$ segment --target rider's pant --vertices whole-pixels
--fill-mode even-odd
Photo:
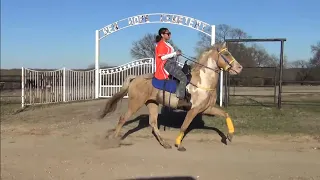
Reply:
[[[180,66],[178,66],[174,60],[168,59],[169,60],[165,63],[164,68],[169,74],[173,76],[180,81],[180,82],[177,88],[176,94],[179,99],[183,99],[185,96],[185,90],[187,83],[187,78],[182,69]]]

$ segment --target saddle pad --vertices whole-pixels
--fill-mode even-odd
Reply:
[[[169,79],[167,80],[162,80],[156,79],[154,76],[152,79],[152,84],[155,88],[166,91],[172,93],[176,93],[177,83],[177,82],[178,81]]]

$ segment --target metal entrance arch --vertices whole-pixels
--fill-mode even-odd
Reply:
[[[174,24],[187,27],[198,31],[207,35],[211,37],[211,45],[215,45],[215,25],[211,25],[203,21],[190,17],[182,15],[166,13],[150,13],[146,14],[137,15],[125,18],[110,24],[100,29],[95,31],[95,90],[95,98],[99,98],[101,94],[99,90],[99,85],[100,85],[99,81],[100,74],[99,76],[100,70],[99,64],[100,46],[100,40],[101,40],[111,34],[123,29],[134,26],[138,25],[156,23],[163,23]],[[220,106],[222,106],[222,99],[223,71],[221,71],[220,78]],[[154,58],[152,57],[145,57],[148,58]]]

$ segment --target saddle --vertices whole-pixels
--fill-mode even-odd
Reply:
[[[168,79],[162,80],[156,79],[154,76],[152,79],[152,84],[155,88],[168,92],[172,93],[176,93],[177,86],[179,85],[180,81],[173,76],[171,75],[169,75]],[[187,77],[187,86],[190,82],[191,78],[191,66],[186,63],[188,61],[185,61],[184,66],[183,64],[182,70]],[[186,94],[185,99],[188,101],[192,100],[191,99],[191,95],[186,89]]]

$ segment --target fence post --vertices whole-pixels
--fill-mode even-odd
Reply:
[[[277,67],[274,67],[274,78],[273,76],[274,84],[274,104],[276,107],[277,99]]]
[[[100,86],[99,81],[100,83],[100,73],[98,72],[100,72],[99,68],[100,70],[99,61],[100,47],[99,40],[100,36],[99,35],[99,30],[96,30],[95,35],[95,99],[98,99],[99,98],[101,94],[99,90]]]
[[[280,49],[280,62],[279,77],[279,81],[278,96],[278,109],[281,109],[282,105],[282,89],[283,73],[283,60],[284,56],[283,52],[284,48],[284,42],[282,39],[280,46],[281,46]]]
[[[63,102],[66,102],[66,69],[64,66],[63,71]]]
[[[24,67],[22,67],[21,78],[21,92],[22,90],[21,95],[21,103],[23,109],[25,104],[24,101]]]
[[[222,107],[223,97],[223,76],[224,74],[222,69],[220,72],[220,79],[219,94],[219,106]]]
[[[224,107],[228,107],[229,103],[229,84],[228,84],[230,80],[229,73],[225,72],[225,79],[224,84],[225,82],[224,89]]]
[[[154,68],[156,68],[155,63],[155,61],[153,57],[152,60],[152,73],[154,73],[156,69]]]

